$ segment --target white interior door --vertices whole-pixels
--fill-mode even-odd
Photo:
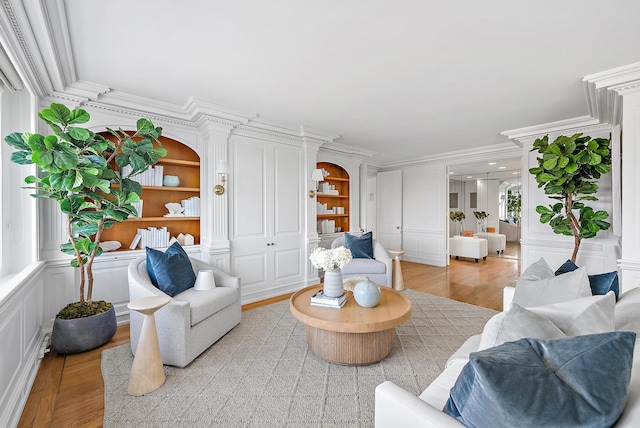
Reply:
[[[377,228],[377,235],[376,239],[380,241],[385,248],[389,250],[398,250],[402,249],[402,170],[382,172],[377,174],[377,213],[378,217]]]

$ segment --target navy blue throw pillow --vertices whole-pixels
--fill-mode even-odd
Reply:
[[[619,281],[617,272],[611,272],[600,274],[588,275],[591,289],[593,295],[604,295],[609,291],[614,291],[616,302],[619,297]],[[560,266],[555,272],[556,276],[576,270],[578,267],[573,261],[568,260]]]
[[[555,275],[557,276],[565,273],[572,272],[578,269],[578,266],[570,259],[565,262],[555,271]]]
[[[147,270],[152,283],[159,289],[168,295],[172,297],[194,286],[196,278],[194,271],[188,256],[179,243],[175,242],[164,252],[147,247],[146,254]]]
[[[601,427],[612,426],[623,412],[630,380],[634,346],[636,337],[635,332],[609,332],[552,340],[522,339],[470,354],[470,361],[463,369],[450,393],[450,397],[442,410],[467,427],[531,427],[558,426]]]
[[[353,258],[365,258],[374,259],[373,252],[372,232],[370,231],[358,237],[345,233],[345,247],[351,251]]]

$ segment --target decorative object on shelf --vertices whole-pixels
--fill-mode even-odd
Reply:
[[[461,211],[451,211],[449,215],[451,220],[458,223],[459,230],[458,230],[457,234],[461,236],[463,232],[464,228],[464,224],[465,214]]]
[[[165,206],[169,212],[169,213],[164,215],[164,217],[183,217],[185,216],[183,212],[185,208],[179,203],[172,202],[165,204]]]
[[[99,244],[105,252],[113,251],[118,250],[121,246],[122,244],[118,241],[104,241],[106,242],[102,242]]]
[[[226,177],[229,172],[229,165],[227,160],[219,160],[217,166],[219,179],[221,183],[214,186],[214,193],[217,195],[223,195],[225,191],[225,186],[227,179]]]
[[[164,175],[163,180],[163,186],[168,187],[178,187],[180,184],[180,180],[178,176],[170,175]]]
[[[353,290],[354,299],[360,306],[368,308],[375,307],[379,303],[381,296],[380,286],[367,278],[366,279],[356,284]]]
[[[324,282],[324,294],[329,297],[338,297],[344,293],[342,274],[341,269],[349,263],[352,259],[352,254],[350,250],[343,246],[332,249],[328,249],[320,247],[315,249],[311,254],[309,258],[313,266],[317,268],[325,271]]]
[[[187,233],[187,234],[184,235],[184,245],[186,246],[195,245],[195,239],[193,235]]]
[[[55,135],[46,135],[16,132],[6,136],[5,141],[16,150],[10,160],[21,165],[34,164],[44,173],[38,176],[30,175],[24,179],[36,198],[55,199],[67,221],[68,241],[60,246],[62,252],[72,256],[70,263],[72,267],[80,268],[79,301],[69,304],[56,315],[56,320],[84,322],[86,317],[100,316],[109,318],[105,321],[82,323],[84,324],[106,326],[108,333],[86,331],[84,327],[59,330],[55,321],[52,336],[52,347],[61,354],[86,351],[106,343],[116,333],[117,323],[112,303],[101,300],[92,301],[93,281],[93,261],[104,252],[100,241],[103,230],[138,214],[132,203],[139,202],[142,186],[130,178],[145,171],[168,152],[160,145],[161,128],[156,128],[150,120],[142,118],[137,121],[137,130],[130,134],[122,130],[107,129],[114,141],[109,140],[89,129],[77,126],[89,122],[91,116],[83,109],[70,110],[63,104],[52,103],[49,108],[43,109],[38,115],[52,130]],[[130,165],[132,169],[128,175],[117,171]],[[69,331],[69,337],[60,337]],[[93,337],[102,338],[97,343]]]
[[[483,211],[473,211],[474,216],[475,216],[478,221],[478,224],[481,230],[481,232],[486,232],[486,217],[490,216],[484,211]]]
[[[597,180],[603,175],[611,171],[611,162],[610,139],[598,138],[592,139],[579,133],[572,136],[558,136],[552,143],[548,143],[548,136],[536,139],[531,150],[539,152],[542,156],[537,158],[538,167],[530,168],[529,172],[535,176],[539,188],[544,187],[545,195],[560,202],[547,206],[540,205],[535,208],[540,217],[540,223],[549,223],[554,233],[574,237],[574,248],[571,259],[575,263],[581,240],[595,237],[599,231],[609,229],[610,224],[604,220],[610,215],[604,210],[595,211],[592,207],[587,206],[583,201],[598,201],[594,195],[598,192]],[[579,211],[577,217],[573,210]]]
[[[214,278],[212,270],[199,270],[194,286],[194,290],[210,290],[216,287]]]
[[[316,194],[317,190],[318,182],[323,181],[324,181],[324,174],[322,169],[314,169],[312,173],[311,179],[314,184],[314,189],[308,191],[309,198],[314,198]]]

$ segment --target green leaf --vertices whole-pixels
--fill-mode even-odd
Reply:
[[[592,153],[590,154],[589,165],[597,165],[601,163],[602,159],[602,158],[599,154],[595,153]]]
[[[75,109],[70,112],[70,113],[68,121],[68,124],[80,124],[88,122],[90,120],[90,116],[85,110],[81,109]]]
[[[74,154],[67,153],[63,151],[59,151],[57,152],[53,152],[54,156],[53,157],[53,163],[61,170],[68,170],[73,168],[77,165],[79,161],[78,157]]]
[[[548,223],[551,219],[553,216],[553,214],[542,214],[540,217],[540,222],[543,223]]]
[[[577,171],[578,169],[578,164],[575,162],[570,161],[567,165],[566,164],[565,171],[568,173],[573,173]]]
[[[140,200],[140,199],[139,195],[134,192],[131,192],[126,195],[125,203],[128,204],[130,204],[135,202],[139,202]]]
[[[555,178],[556,177],[552,174],[548,173],[542,173],[536,177],[537,182],[542,183],[548,182],[554,180]]]
[[[32,152],[23,151],[19,151],[17,152],[13,152],[11,156],[11,161],[17,164],[22,165],[33,164],[32,156]]]
[[[4,140],[5,142],[16,149],[21,150],[28,150],[29,148],[28,144],[24,141],[22,137],[22,133],[19,133],[15,132],[6,136]]]
[[[554,155],[553,156],[549,156],[544,162],[542,167],[546,170],[551,170],[555,168],[558,162],[558,157]]]
[[[83,128],[72,127],[68,127],[68,132],[71,137],[76,140],[85,141],[89,139],[91,135],[89,131]]]
[[[66,125],[70,119],[70,110],[66,106],[62,104],[52,103],[49,109],[45,109],[40,112],[39,116],[45,120],[48,121],[61,124]]]
[[[146,118],[142,118],[137,121],[137,130],[136,134],[140,135],[143,134],[153,133],[155,132],[155,128],[152,122]]]
[[[540,205],[536,207],[536,212],[539,214],[545,214],[552,213],[553,211],[547,207],[545,206]]]

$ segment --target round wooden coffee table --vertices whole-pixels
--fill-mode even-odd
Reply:
[[[347,290],[348,298],[346,304],[340,309],[312,306],[310,302],[311,296],[323,286],[319,284],[305,288],[293,294],[290,300],[290,309],[294,317],[307,325],[307,342],[310,350],[323,359],[334,363],[346,365],[366,365],[381,361],[391,352],[395,328],[410,318],[411,312],[411,302],[406,296],[388,287],[380,287],[382,292],[379,304],[373,308],[360,307],[356,302],[351,292]]]

